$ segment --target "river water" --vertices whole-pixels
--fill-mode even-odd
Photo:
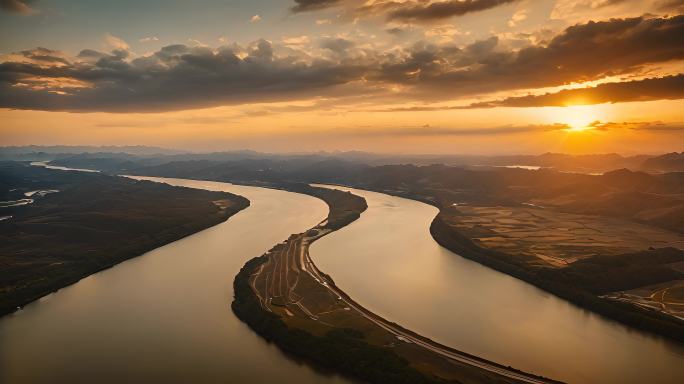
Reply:
[[[212,182],[166,179],[156,179],[174,185],[233,192],[249,199],[252,205],[225,222],[95,274],[27,306],[17,313],[0,318],[0,383],[275,383],[284,381],[302,383],[347,383],[342,378],[321,373],[288,358],[275,347],[267,343],[236,318],[230,309],[233,278],[247,260],[261,254],[293,233],[310,228],[327,216],[327,206],[317,198],[282,191]]]
[[[176,185],[232,192],[249,198],[251,206],[221,224],[152,251],[84,279],[0,319],[0,383],[152,383],[229,383],[347,383],[343,378],[316,371],[289,358],[248,329],[231,313],[232,280],[244,263],[294,233],[311,228],[328,214],[326,204],[312,197],[275,190],[213,182],[158,178],[146,178]],[[438,246],[427,231],[437,209],[422,203],[372,192],[344,188],[365,197],[370,207],[356,222],[312,244],[311,255],[322,270],[330,274],[339,286],[367,308],[414,331],[461,350],[521,369],[574,383],[681,383],[684,376],[684,350],[679,346],[633,331],[584,311],[516,279],[467,260]]]
[[[463,258],[439,246],[430,235],[429,226],[438,211],[433,207],[416,201],[355,189],[336,187],[365,197],[370,208],[356,222],[312,244],[310,254],[321,270],[331,275],[338,286],[365,307],[405,327],[449,346],[513,367],[572,383],[642,384],[649,383],[684,383],[684,351],[682,347],[625,327],[585,311],[519,280]]]

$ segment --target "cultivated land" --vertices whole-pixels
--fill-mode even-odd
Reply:
[[[561,268],[583,259],[591,258],[598,255],[618,255],[653,248],[673,247],[684,250],[684,235],[654,227],[619,219],[592,215],[557,212],[542,207],[526,206],[479,206],[461,205],[444,211],[449,213],[448,223],[457,230],[467,236],[480,246],[505,252],[518,256],[533,266]]]
[[[309,244],[359,216],[340,213],[345,211],[358,213],[366,208],[362,198],[345,192],[311,187],[307,192],[325,199],[331,208],[331,213],[327,220],[306,232],[294,235],[259,258],[251,260],[236,278],[235,287],[236,296],[233,307],[237,315],[257,331],[283,348],[328,366],[340,369],[346,373],[373,382],[397,382],[524,383],[547,383],[553,381],[527,374],[453,349],[418,335],[372,313],[361,306],[337,287],[331,277],[318,270],[308,254]]]
[[[493,207],[460,205],[442,210],[442,216],[445,223],[468,238],[479,247],[506,253],[516,258],[529,268],[549,268],[579,271],[581,266],[591,264],[594,257],[614,257],[618,263],[621,257],[637,254],[650,248],[662,249],[669,248],[684,250],[684,234],[674,232],[621,219],[591,215],[563,213],[537,206],[506,207],[502,206]],[[626,288],[612,292],[610,281],[605,281],[604,288],[588,280],[577,279],[578,284],[586,283],[584,287],[606,298],[633,304],[646,309],[658,311],[684,320],[684,299],[681,294],[684,290],[684,279],[679,278],[684,270],[684,256],[674,251],[669,259],[651,260],[653,265],[641,265],[639,271],[624,271],[612,288]],[[617,279],[606,275],[620,273],[614,264],[597,271],[600,279]]]
[[[246,199],[232,194],[174,187],[163,184],[91,173],[56,171],[21,163],[0,162],[0,195],[5,203],[0,210],[0,216],[9,217],[0,222],[0,315],[4,315],[48,293],[75,282],[88,275],[226,220],[232,215],[249,205]],[[31,198],[31,203],[20,205],[10,203]]]

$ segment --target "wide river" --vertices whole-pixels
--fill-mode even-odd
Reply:
[[[346,383],[346,379],[313,370],[289,358],[252,332],[230,312],[233,279],[246,260],[261,254],[293,233],[312,227],[327,215],[327,206],[316,198],[280,191],[222,183],[173,179],[148,178],[176,185],[232,192],[247,197],[252,205],[225,222],[89,277],[29,305],[17,313],[0,319],[0,383],[149,383],[153,382],[176,383],[276,383]],[[427,231],[437,209],[414,201],[366,191],[351,190],[367,199],[370,208],[356,222],[314,243],[310,253],[321,269],[334,277],[336,283],[360,303],[391,320],[452,347],[522,369],[575,383],[680,383],[684,377],[684,349],[594,316],[520,281],[467,260],[438,246]]]
[[[624,327],[583,310],[517,279],[461,257],[439,246],[430,235],[429,226],[438,211],[434,207],[415,201],[362,190],[335,187],[365,197],[369,207],[356,222],[312,244],[310,254],[319,268],[332,276],[337,286],[370,310],[405,327],[449,346],[520,369],[571,383],[606,384],[684,383],[684,347]]]
[[[230,308],[233,279],[247,260],[263,253],[292,233],[309,229],[327,216],[327,206],[317,198],[282,191],[212,182],[171,179],[158,179],[174,185],[233,192],[249,199],[252,205],[225,222],[122,263],[110,269],[97,273],[28,305],[14,314],[0,318],[0,384],[49,383],[276,383],[285,381],[299,383],[348,383],[344,379],[318,372],[287,357],[274,346],[268,344],[234,316]]]

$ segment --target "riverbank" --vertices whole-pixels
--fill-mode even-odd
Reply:
[[[3,268],[0,274],[0,316],[11,313],[25,305],[50,293],[77,282],[87,276],[111,267],[119,263],[222,222],[249,205],[249,200],[229,193],[204,191],[93,173],[69,172],[53,170],[16,163],[4,163],[0,172],[3,180],[8,180],[7,193],[21,195],[36,190],[53,190],[58,191],[38,198],[31,204],[12,208],[11,218],[0,222],[0,251]]]
[[[262,256],[251,260],[244,266],[234,281],[235,298],[232,307],[237,316],[263,337],[289,352],[315,363],[365,381],[375,382],[420,383],[464,382],[469,383],[522,382],[547,383],[551,381],[521,372],[450,348],[418,335],[376,315],[359,305],[337,287],[331,277],[318,270],[308,255],[308,246],[317,239],[355,220],[353,214],[341,220],[334,219],[337,205],[354,206],[347,201],[360,198],[347,192],[311,187],[299,187],[299,191],[308,190],[313,196],[321,196],[331,208],[331,214],[326,221],[304,233],[294,235]]]
[[[499,271],[520,279],[583,308],[624,324],[684,343],[684,323],[674,318],[655,311],[644,309],[633,305],[612,300],[603,299],[575,285],[568,284],[562,280],[561,272],[548,269],[541,269],[533,270],[518,259],[503,252],[481,247],[476,244],[469,238],[447,224],[444,218],[444,213],[441,209],[430,226],[430,232],[434,239],[442,246],[457,254]]]
[[[567,274],[562,270],[546,268],[533,268],[523,259],[504,252],[479,246],[469,237],[447,224],[445,218],[452,216],[446,212],[460,208],[438,194],[350,184],[349,187],[359,188],[417,201],[436,207],[439,211],[431,223],[430,230],[431,235],[436,242],[445,248],[463,257],[524,281],[571,303],[583,309],[591,311],[608,319],[655,335],[673,340],[684,344],[684,322],[667,314],[621,301],[603,298],[583,287],[578,279],[581,273]],[[637,266],[641,265],[641,260],[648,259],[658,260],[664,254],[677,253],[676,260],[682,254],[674,249],[663,248],[646,250],[631,256],[637,256],[637,260],[633,260]],[[600,281],[602,277],[611,272],[612,265],[599,266],[593,273],[599,275],[593,279]],[[637,269],[637,275],[646,275],[641,273]],[[619,280],[625,280],[621,275]]]

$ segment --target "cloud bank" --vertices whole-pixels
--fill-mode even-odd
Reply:
[[[414,22],[429,22],[486,10],[510,3],[518,2],[520,0],[446,0],[436,1],[414,0],[397,1],[391,0],[383,0],[368,2],[333,0],[295,0],[295,5],[290,9],[295,13],[315,11],[345,5],[347,12],[359,18],[377,16],[383,17],[389,21]]]
[[[313,11],[331,7],[340,4],[342,0],[295,0],[296,5],[291,8],[292,11],[296,13],[303,12]]]
[[[422,22],[438,20],[486,10],[502,5],[516,2],[519,0],[448,0],[436,2],[414,1],[399,2],[393,1],[377,2],[361,7],[357,10],[357,14],[384,14],[387,19],[391,21],[416,22]]]
[[[34,11],[30,6],[31,1],[21,0],[0,0],[0,9],[5,11],[18,13],[23,14],[30,14]]]
[[[563,90],[558,92],[541,95],[533,95],[518,97],[512,97],[497,101],[477,103],[470,105],[470,108],[519,107],[562,106],[625,102],[663,100],[684,99],[684,73],[660,78],[650,78],[641,80],[601,84],[595,87]]]
[[[326,38],[313,41],[306,47],[298,45],[281,46],[262,39],[245,47],[234,45],[213,48],[202,46],[170,45],[148,55],[136,57],[122,40],[111,37],[112,52],[85,49],[76,57],[67,57],[58,51],[42,48],[15,53],[0,64],[0,107],[39,110],[135,112],[178,110],[255,102],[282,101],[315,97],[344,98],[343,87],[353,85],[353,96],[370,94],[379,99],[411,101],[444,101],[496,92],[556,86],[599,79],[609,76],[639,74],[644,66],[684,59],[684,15],[675,17],[614,19],[575,25],[566,29],[547,42],[529,45],[521,49],[511,49],[501,45],[496,36],[464,46],[418,42],[413,45],[383,51],[360,41],[338,38]],[[631,84],[605,85],[589,90],[564,91],[557,95],[543,95],[536,98],[514,98],[500,101],[501,105],[546,104],[560,103],[570,97],[582,96],[597,102],[680,98],[682,77],[678,75]]]

